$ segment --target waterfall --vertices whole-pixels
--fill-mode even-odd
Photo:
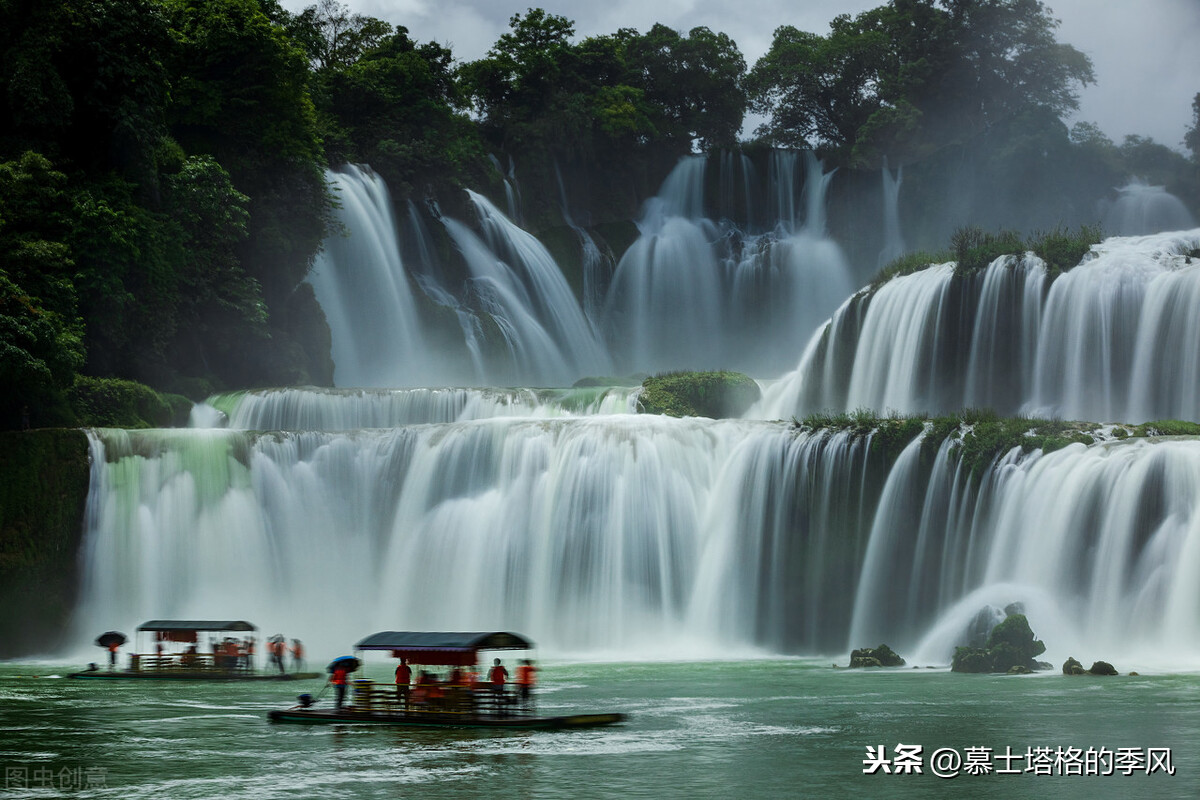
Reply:
[[[639,225],[640,236],[619,261],[605,304],[606,331],[620,372],[733,368],[774,377],[789,364],[812,330],[853,291],[851,273],[839,246],[825,235],[825,196],[833,173],[824,173],[812,153],[806,154],[805,215],[800,225],[797,195],[799,153],[783,151],[771,154],[768,185],[775,222],[768,232],[759,234],[740,229],[730,219],[717,222],[703,215],[706,159],[693,156],[681,160],[656,197],[646,202]]]
[[[914,439],[890,465],[870,435],[796,431],[781,423],[700,420],[621,415],[544,419],[510,417],[368,430],[260,434],[234,430],[94,431],[91,435],[93,475],[87,508],[79,636],[160,617],[245,618],[333,650],[374,629],[518,629],[550,651],[642,655],[719,654],[751,648],[787,653],[834,654],[881,641],[935,663],[945,663],[974,613],[1021,602],[1054,658],[1085,651],[1196,659],[1200,634],[1200,442],[1180,439],[1135,440],[1022,455],[1016,450],[976,473],[964,468],[954,445]]]
[[[335,382],[340,385],[407,386],[425,381],[440,382],[460,377],[441,372],[438,358],[423,333],[413,292],[401,259],[392,201],[382,181],[366,168],[348,164],[343,170],[326,173],[338,197],[337,223],[351,234],[329,236],[308,279],[331,327]]]
[[[552,257],[536,238],[510,221],[484,197],[468,190],[468,195],[479,217],[485,240],[461,223],[447,218],[442,220],[472,274],[471,292],[500,329],[516,370],[509,379],[523,379],[550,385],[566,385],[583,376],[609,374],[611,364],[596,331],[584,315]]]
[[[390,428],[409,425],[468,421],[502,416],[541,417],[630,413],[634,411],[634,388],[601,387],[549,390],[436,388],[430,389],[323,389],[308,387],[235,392],[211,397],[193,412],[191,427],[260,431],[348,431],[366,428]]]
[[[899,214],[899,195],[903,177],[903,167],[897,168],[895,175],[888,169],[886,156],[882,168],[884,246],[879,255],[877,267],[881,269],[894,260],[904,255],[906,249],[902,235]]]
[[[1102,203],[1102,223],[1104,230],[1117,235],[1128,236],[1189,229],[1195,227],[1196,221],[1181,200],[1168,192],[1163,186],[1151,186],[1138,178],[1117,190],[1117,200]]]
[[[875,290],[861,292],[845,303],[809,343],[797,369],[774,386],[755,413],[760,416],[781,417],[830,409],[941,413],[969,406],[992,408],[1003,414],[1020,413],[1076,419],[1138,422],[1166,418],[1200,420],[1200,333],[1192,311],[1200,286],[1200,266],[1193,255],[1200,246],[1200,230],[1140,237],[1112,238],[1094,247],[1082,264],[1056,277],[1048,274],[1044,263],[1032,254],[999,258],[978,275],[960,276],[949,263],[892,279]]]

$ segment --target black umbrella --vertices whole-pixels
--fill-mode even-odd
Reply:
[[[357,670],[361,663],[359,659],[353,656],[342,656],[333,660],[327,667],[327,671],[331,673],[340,667],[344,668],[347,672],[352,672]]]
[[[127,641],[127,637],[122,633],[115,631],[109,631],[100,635],[96,640],[97,645],[106,648],[114,644],[119,646],[123,644]]]

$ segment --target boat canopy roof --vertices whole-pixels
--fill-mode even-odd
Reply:
[[[257,630],[256,626],[245,621],[197,620],[151,620],[138,627],[137,631],[172,632],[244,632]]]
[[[509,632],[437,632],[383,631],[364,638],[355,645],[356,650],[380,650],[391,651],[393,657],[406,659],[412,664],[466,666],[475,664],[479,650],[528,650],[534,647],[533,643],[523,636]]]

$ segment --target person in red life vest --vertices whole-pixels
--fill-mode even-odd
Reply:
[[[409,702],[410,689],[412,677],[412,671],[405,658],[401,658],[400,665],[396,668],[395,673],[396,695],[397,701],[402,708],[407,711]]]
[[[299,672],[302,670],[304,662],[304,651],[302,643],[299,639],[293,639],[291,648],[293,659],[293,667],[294,671]]]
[[[120,644],[114,641],[108,645],[110,670],[114,670],[116,668],[117,658],[117,654]]]
[[[489,671],[488,677],[497,710],[502,712],[506,699],[505,685],[509,674],[499,658],[495,658],[492,667]]]
[[[522,705],[528,709],[533,709],[533,696],[532,691],[536,681],[536,670],[531,659],[523,659],[516,672],[516,682],[518,689],[518,696]]]
[[[338,663],[333,672],[330,681],[335,689],[335,708],[339,710],[342,708],[346,691],[348,673],[344,663]]]

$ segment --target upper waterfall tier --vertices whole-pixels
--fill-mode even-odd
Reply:
[[[960,275],[952,264],[936,265],[853,296],[812,339],[797,370],[773,387],[756,413],[775,418],[824,410],[874,409],[879,412],[940,413],[966,407],[989,407],[1005,415],[1018,413],[1075,419],[1137,422],[1165,418],[1200,419],[1200,272],[1200,230],[1112,239],[1094,247],[1081,265],[1058,276],[1049,275],[1043,262],[1032,254],[999,258],[977,275]]]
[[[329,238],[310,280],[330,324],[337,386],[404,387],[446,385],[569,386],[581,377],[688,369],[733,369],[773,378],[792,365],[808,335],[853,291],[855,281],[838,245],[825,234],[825,202],[831,177],[809,153],[773,152],[765,192],[747,159],[723,162],[725,170],[770,199],[764,212],[770,224],[739,224],[706,216],[706,158],[684,158],[646,205],[636,227],[640,235],[615,264],[609,245],[564,216],[576,254],[557,252],[560,263],[545,245],[478,192],[467,192],[470,222],[415,209],[396,217],[384,182],[366,167],[349,166],[328,175],[338,195],[340,232]]]

